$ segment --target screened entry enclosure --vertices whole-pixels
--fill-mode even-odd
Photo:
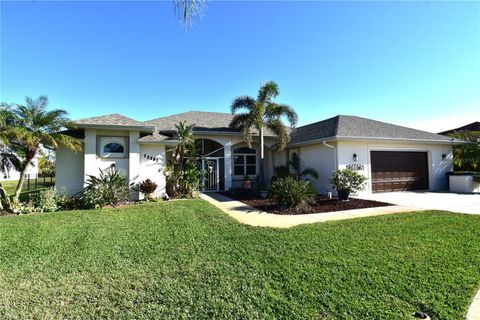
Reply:
[[[203,170],[204,174],[202,181],[203,191],[219,191],[225,189],[225,175],[224,146],[217,142],[209,139],[195,139],[195,153],[194,160],[198,164],[199,169]]]

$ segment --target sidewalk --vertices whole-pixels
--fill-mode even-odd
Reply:
[[[291,215],[280,215],[268,213],[260,211],[241,202],[233,200],[217,193],[202,193],[201,198],[216,206],[241,223],[253,226],[280,228],[287,228],[303,224],[351,219],[365,217],[391,214],[421,210],[417,208],[397,205],[382,207],[360,209],[311,214]]]

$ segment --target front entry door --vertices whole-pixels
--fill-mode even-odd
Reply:
[[[218,191],[219,189],[218,159],[216,158],[207,158],[202,161],[203,169],[205,174],[203,183],[204,191]]]

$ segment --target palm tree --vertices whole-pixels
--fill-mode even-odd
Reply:
[[[230,124],[230,128],[243,131],[244,137],[250,148],[251,147],[252,137],[252,131],[256,129],[259,133],[260,147],[260,157],[259,182],[261,187],[265,186],[264,175],[264,132],[266,128],[276,135],[276,145],[277,151],[283,150],[286,146],[289,140],[289,134],[288,129],[282,121],[282,117],[286,117],[291,127],[295,127],[298,119],[297,113],[290,106],[273,102],[272,100],[278,96],[279,92],[278,85],[273,81],[269,81],[260,87],[256,100],[249,96],[242,96],[235,98],[231,106],[231,112],[235,115]],[[238,110],[244,110],[247,112],[235,114]]]
[[[59,146],[63,146],[75,151],[81,150],[81,141],[60,132],[66,128],[73,128],[73,124],[67,117],[67,112],[60,109],[55,109],[47,112],[48,98],[45,96],[41,96],[36,100],[26,97],[26,105],[20,105],[10,106],[12,114],[12,121],[11,126],[19,129],[15,134],[11,133],[6,133],[9,140],[10,158],[15,167],[20,173],[20,178],[17,185],[14,198],[14,203],[18,202],[19,196],[23,186],[25,173],[42,145],[46,148],[56,149]]]

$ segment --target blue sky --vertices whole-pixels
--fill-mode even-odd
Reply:
[[[186,31],[179,25],[170,1],[125,2],[63,1],[1,1],[1,47],[0,94],[2,102],[23,102],[25,96],[49,95],[51,106],[65,108],[73,119],[116,112],[141,120],[191,110],[228,112],[233,97],[245,94],[256,95],[260,81],[276,80],[281,91],[278,101],[292,105],[300,115],[301,125],[339,114],[351,114],[436,131],[480,119],[480,2],[209,2],[204,18]]]

